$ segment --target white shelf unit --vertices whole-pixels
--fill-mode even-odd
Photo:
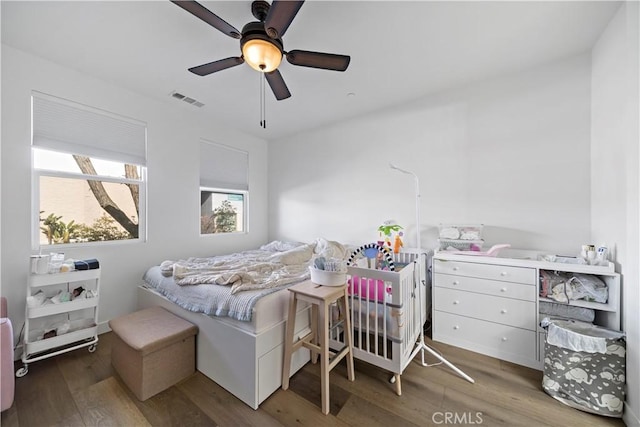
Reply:
[[[619,274],[614,272],[612,263],[608,266],[580,266],[566,265],[558,266],[557,263],[546,263],[548,268],[540,267],[539,271],[543,270],[552,272],[556,271],[568,273],[579,273],[592,275],[597,277],[603,281],[608,289],[608,298],[606,303],[602,303],[579,300],[571,300],[565,304],[572,306],[583,307],[595,310],[596,317],[594,323],[598,325],[606,327],[613,330],[620,330],[621,326],[620,309],[620,279]],[[560,304],[564,304],[553,299],[539,297],[539,301],[545,301]]]
[[[66,291],[72,293],[75,288],[82,287],[87,291],[91,290],[94,296],[87,298],[77,298],[70,301],[55,304],[51,302],[35,307],[30,307],[26,303],[25,314],[24,345],[22,356],[23,367],[16,370],[16,377],[22,377],[28,373],[28,364],[37,361],[84,347],[88,347],[89,352],[95,351],[98,340],[97,328],[100,287],[100,268],[96,269],[39,275],[35,274],[30,275],[27,287],[27,297],[32,296],[41,290],[49,300],[60,291]],[[55,323],[68,322],[70,330],[66,333],[47,338],[39,337],[46,329],[50,329]]]
[[[541,369],[544,358],[544,329],[539,327],[539,302],[545,301],[563,304],[552,299],[539,297],[539,284],[541,271],[579,273],[597,276],[608,286],[608,299],[606,303],[598,303],[579,300],[572,300],[565,304],[595,309],[595,324],[620,331],[620,275],[615,272],[613,263],[603,266],[597,266],[541,261],[536,260],[536,253],[531,253],[527,258],[508,258],[453,254],[441,251],[434,254],[433,297],[433,340],[439,341],[530,367]]]

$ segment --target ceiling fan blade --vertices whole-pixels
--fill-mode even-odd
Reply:
[[[281,74],[278,69],[271,72],[265,73],[265,77],[271,88],[277,100],[282,100],[290,97],[291,95],[283,79]]]
[[[264,23],[265,30],[269,36],[274,39],[281,38],[284,34],[304,2],[304,0],[300,1],[284,0],[274,0],[271,5]]]
[[[294,50],[287,53],[286,54],[287,61],[293,65],[339,71],[345,71],[350,63],[350,56],[317,52],[298,50]]]
[[[192,0],[170,0],[175,4],[185,10],[227,35],[233,38],[240,39],[242,34],[234,27],[197,2]]]
[[[200,76],[203,76],[229,68],[239,65],[245,62],[242,57],[230,57],[220,60],[201,65],[195,67],[189,68],[189,71]]]

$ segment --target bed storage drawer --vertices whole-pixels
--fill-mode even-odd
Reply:
[[[260,356],[258,360],[258,398],[260,403],[271,395],[275,389],[280,388],[282,380],[282,374],[284,354],[284,344],[280,344],[265,355]],[[291,369],[292,375],[304,366],[310,359],[310,351],[305,348],[301,348],[293,354],[291,360]]]
[[[536,327],[536,306],[535,301],[526,301],[461,291],[445,288],[435,287],[434,292],[434,305],[438,310],[468,317],[535,331]]]
[[[434,340],[460,347],[501,359],[531,367],[537,367],[536,342],[536,332],[466,317],[443,312],[434,311],[434,323],[439,325],[433,336]]]
[[[434,272],[459,276],[474,277],[492,280],[511,282],[533,285],[537,285],[536,270],[533,268],[508,266],[454,261],[447,261],[438,259],[434,259]]]
[[[185,310],[153,290],[138,286],[138,308],[160,306],[198,326],[200,331],[196,337],[196,369],[252,408],[257,409],[262,400],[278,389],[281,383],[283,345],[286,323],[282,321],[255,334],[239,328],[231,323],[226,323],[219,318]],[[309,306],[299,310],[296,333],[300,335],[309,327]],[[293,358],[292,367],[292,375],[310,359],[308,350],[300,349]]]
[[[501,282],[471,277],[448,275],[449,274],[435,273],[435,280],[436,286],[440,287],[485,294],[528,301],[536,302],[536,292],[537,290],[535,286],[509,282]]]

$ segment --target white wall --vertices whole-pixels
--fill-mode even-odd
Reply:
[[[393,218],[406,227],[408,246],[415,246],[414,182],[412,177],[388,169],[389,161],[419,175],[421,190],[421,228],[423,246],[434,246],[438,223],[484,223],[486,244],[510,243],[512,247],[538,249],[565,254],[577,254],[581,244],[589,241],[590,215],[590,55],[584,54],[523,72],[422,98],[413,103],[336,125],[270,143],[269,152],[270,237],[308,240],[321,236],[353,244],[369,243],[377,238],[376,228],[385,220]]]
[[[597,244],[605,242],[613,248],[618,271],[622,272],[622,312],[624,321],[623,328],[627,335],[627,402],[624,419],[628,426],[640,426],[640,285],[638,263],[640,258],[639,247],[639,225],[640,217],[638,213],[640,189],[639,180],[639,147],[640,135],[638,130],[639,112],[638,104],[640,71],[638,66],[640,9],[637,2],[627,2],[621,7],[595,45],[592,52],[592,221],[593,241]]]
[[[2,44],[2,202],[1,211],[2,258],[1,271],[2,295],[8,297],[10,315],[17,335],[23,322],[27,279],[29,272],[31,204],[30,103],[31,90],[36,90],[146,122],[148,133],[148,238],[147,242],[103,244],[81,248],[64,248],[65,256],[77,259],[95,257],[101,262],[102,274],[99,319],[103,323],[112,318],[136,310],[136,288],[145,270],[151,265],[170,259],[226,253],[259,246],[267,240],[267,147],[265,141],[227,129],[206,115],[206,109],[195,113],[193,107],[177,101],[175,106],[142,96],[6,46]],[[250,229],[249,234],[218,236],[199,236],[199,141],[201,137],[249,151]]]

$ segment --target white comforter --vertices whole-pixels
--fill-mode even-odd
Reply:
[[[274,247],[284,242],[274,242],[254,251],[248,251],[212,258],[190,258],[186,260],[175,261],[164,261],[161,265],[163,275],[167,277],[173,276],[175,283],[181,286],[189,285],[210,284],[230,286],[232,294],[242,291],[279,287],[304,280],[309,277],[308,266],[313,256],[321,254],[334,256],[340,254],[344,255],[344,248],[338,243],[319,239],[315,242],[292,247],[279,247],[275,249],[286,249],[273,251]]]

